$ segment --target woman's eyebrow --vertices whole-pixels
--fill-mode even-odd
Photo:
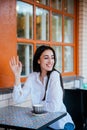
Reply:
[[[47,56],[49,55],[45,55],[43,56]]]
[[[46,56],[50,56],[48,55],[44,55],[44,57]],[[50,55],[53,56],[55,55]]]

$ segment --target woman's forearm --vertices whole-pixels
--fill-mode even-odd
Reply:
[[[18,86],[20,83],[20,76],[15,76],[15,84],[14,82],[15,86]]]

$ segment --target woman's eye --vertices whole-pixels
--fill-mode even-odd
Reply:
[[[52,56],[51,59],[54,59],[54,56]]]
[[[44,57],[44,59],[48,59],[48,57]]]
[[[43,58],[46,59],[50,59],[47,57]],[[54,59],[54,57],[50,58],[53,59]]]
[[[51,57],[45,56],[44,59],[54,59],[54,56]]]

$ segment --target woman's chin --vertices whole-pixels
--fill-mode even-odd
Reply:
[[[46,70],[48,71],[52,71],[52,68],[50,69],[50,68]]]

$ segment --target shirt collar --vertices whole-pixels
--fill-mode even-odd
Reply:
[[[41,85],[42,83],[40,80],[39,75],[40,77],[40,72],[37,72],[37,76],[36,79]],[[44,85],[43,83],[44,87],[46,85],[47,77],[46,75],[44,78]]]

